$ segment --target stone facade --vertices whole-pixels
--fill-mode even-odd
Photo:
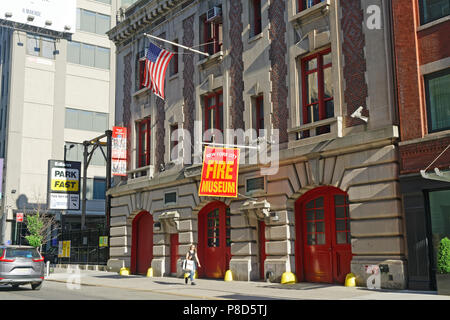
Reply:
[[[179,68],[180,74],[166,79],[167,98],[164,105],[166,125],[169,119],[194,132],[194,120],[202,120],[204,95],[219,89],[223,90],[223,122],[225,128],[252,129],[252,101],[255,96],[264,96],[264,127],[268,129],[269,141],[275,138],[277,129],[280,143],[278,169],[274,175],[262,174],[262,164],[241,164],[239,171],[239,197],[223,199],[197,196],[201,166],[171,163],[167,146],[164,155],[166,170],[162,172],[156,169],[153,177],[132,178],[108,191],[112,197],[110,266],[114,269],[131,264],[132,220],[140,211],[148,211],[162,227],[153,229],[153,258],[151,265],[156,276],[173,274],[171,259],[177,259],[176,275],[182,275],[179,261],[191,243],[197,243],[206,231],[200,228],[199,218],[205,206],[215,200],[224,202],[230,211],[230,253],[229,267],[235,280],[258,280],[261,272],[278,282],[284,272],[296,272],[304,267],[297,264],[296,252],[303,243],[296,235],[300,225],[296,218],[299,209],[296,204],[308,191],[327,186],[337,188],[348,195],[351,236],[351,261],[348,267],[357,277],[358,285],[366,286],[366,266],[373,264],[389,264],[389,272],[382,274],[382,288],[406,288],[406,253],[398,175],[399,159],[396,144],[400,134],[395,122],[393,90],[389,83],[392,71],[390,52],[390,23],[385,13],[388,9],[382,1],[378,1],[383,13],[383,28],[374,32],[361,27],[366,1],[356,1],[359,5],[347,7],[338,0],[327,0],[299,13],[296,8],[297,1],[261,1],[261,35],[250,36],[251,1],[141,1],[138,8],[128,13],[125,21],[109,32],[109,37],[117,43],[119,57],[138,51],[136,39],[145,31],[155,34],[165,33],[167,39],[183,39],[182,43],[189,46],[200,44],[200,17],[214,5],[222,5],[223,50],[207,58],[184,51]],[[331,49],[334,116],[315,123],[308,123],[302,119],[302,59],[327,48]],[[160,113],[162,109],[153,96],[149,98],[149,108],[142,108],[138,102],[151,92],[131,92],[133,100],[131,123],[145,116]],[[161,156],[161,137],[153,142],[151,163],[157,163]],[[364,115],[369,116],[368,123],[348,117],[360,105],[365,107]],[[248,179],[263,177],[264,187],[254,191],[247,191]],[[170,234],[178,234],[178,257],[170,256]],[[176,201],[165,204],[165,194],[176,193]],[[314,134],[321,125],[329,125],[329,132]],[[270,214],[265,214],[258,201],[263,201],[270,209]],[[136,163],[136,150],[132,145],[131,164]],[[312,132],[308,138],[299,138],[304,130]],[[168,215],[174,215],[172,227],[166,221]],[[348,41],[352,41],[352,48],[344,49]],[[356,51],[358,59],[349,61]],[[265,230],[260,230],[262,219],[265,223]],[[131,141],[137,139],[131,129]],[[162,140],[169,142],[167,133]],[[193,152],[193,158],[202,156]]]

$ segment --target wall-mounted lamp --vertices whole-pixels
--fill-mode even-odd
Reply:
[[[50,20],[46,20],[45,23],[46,26],[51,26],[52,25],[52,21]]]
[[[12,13],[11,12],[7,12],[4,14],[6,19],[11,18],[12,17]]]
[[[34,16],[30,15],[27,16],[27,21],[30,22],[34,21]]]
[[[71,26],[67,25],[65,25],[64,28],[65,31],[69,31],[71,28]]]

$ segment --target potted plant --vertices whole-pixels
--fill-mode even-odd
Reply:
[[[437,261],[437,271],[436,277],[438,294],[445,295],[450,295],[450,239],[446,237],[441,239],[438,252]]]

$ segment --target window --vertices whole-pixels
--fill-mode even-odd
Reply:
[[[264,136],[264,104],[263,95],[258,96],[252,99],[252,124],[253,128],[256,132],[256,137],[260,137]]]
[[[172,45],[172,51],[174,54],[174,55],[170,62],[170,74],[171,76],[177,74],[178,72],[178,46],[174,45]],[[178,43],[178,40],[176,39],[172,42]]]
[[[110,29],[110,16],[91,11],[79,8],[77,10],[77,30],[89,32],[98,34],[103,35]]]
[[[250,37],[254,37],[262,32],[261,9],[261,0],[251,0],[250,5]]]
[[[101,200],[107,198],[105,197],[106,187],[106,179],[96,178],[94,178],[93,181],[93,199],[96,199]]]
[[[325,0],[298,0],[298,11],[306,10],[307,9]]]
[[[79,64],[86,66],[99,68],[104,69],[109,69],[110,65],[110,49],[93,45],[82,43],[69,41],[67,51],[67,58],[68,62],[72,63]]]
[[[66,160],[69,161],[79,161],[83,164],[84,158],[84,147],[82,143],[68,142],[65,143],[66,147]],[[93,154],[90,162],[89,165],[100,166],[106,166],[106,162],[102,153],[99,149],[101,147],[97,147]],[[70,145],[72,145],[75,147],[70,148]],[[89,151],[93,150],[90,146]],[[104,147],[104,151],[106,155],[106,150]]]
[[[446,16],[450,14],[450,0],[419,0],[421,23],[425,24]]]
[[[138,167],[142,167],[150,165],[150,135],[151,131],[150,126],[150,118],[146,118],[137,123],[138,135]]]
[[[108,122],[108,114],[83,110],[74,109],[70,108],[66,108],[65,117],[65,128],[90,131],[101,132],[107,131],[109,127]]]
[[[428,128],[428,132],[435,132],[450,129],[450,90],[449,92],[450,84],[450,68],[428,75],[424,76],[426,94],[427,106]]]
[[[204,46],[204,52],[208,53],[208,54],[212,55],[222,50],[223,33],[222,28],[222,21],[218,20],[214,21],[206,21],[206,14],[202,18],[202,26],[203,30],[202,30],[201,34],[203,34],[202,43]]]
[[[436,191],[428,192],[429,203],[429,207],[431,227],[432,239],[433,239],[434,267],[438,266],[437,265],[437,254],[439,249],[439,245],[441,240],[446,237],[450,238],[450,190],[440,190]]]
[[[204,97],[204,130],[205,132],[210,129],[215,129],[219,130],[223,133],[223,94],[221,90],[212,94],[208,95]],[[212,142],[212,136],[210,140]]]
[[[135,85],[135,90],[137,91],[143,88],[144,88],[145,58],[145,51],[143,50],[136,54],[136,66],[135,66],[137,71],[136,74]]]
[[[175,192],[169,192],[164,194],[164,202],[166,205],[169,204],[176,204],[177,193]]]
[[[101,2],[107,4],[111,4],[111,0],[95,0],[93,1]]]
[[[246,192],[250,192],[258,190],[260,190],[264,191],[265,189],[265,184],[264,177],[259,177],[257,178],[251,178],[246,180]]]
[[[333,87],[332,80],[332,75],[331,50],[327,48],[327,50],[320,52],[306,58],[301,61],[302,77],[302,110],[303,124],[315,122],[329,118],[334,117]],[[329,125],[316,128],[316,135],[330,132]],[[309,136],[309,131],[305,131],[301,134],[307,135],[303,137]]]
[[[37,36],[27,34],[27,54],[30,55],[51,59],[55,59],[55,43],[54,39]]]
[[[177,133],[178,128],[178,124],[172,124],[174,125],[170,125],[170,160],[176,160],[178,157],[178,146],[177,148],[178,142],[178,131]]]
[[[334,196],[335,204],[335,210],[336,226],[335,224],[336,232],[336,244],[350,244],[351,242],[350,224],[349,207],[349,201],[348,196],[340,194]]]

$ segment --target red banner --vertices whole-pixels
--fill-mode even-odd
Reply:
[[[119,127],[113,126],[112,139],[112,175],[119,176],[126,176],[126,165],[127,159],[126,161],[127,154],[126,156],[127,135],[127,131],[126,127]]]
[[[227,148],[205,147],[201,180],[199,190],[199,196],[233,197],[237,197],[238,189],[239,149]]]

